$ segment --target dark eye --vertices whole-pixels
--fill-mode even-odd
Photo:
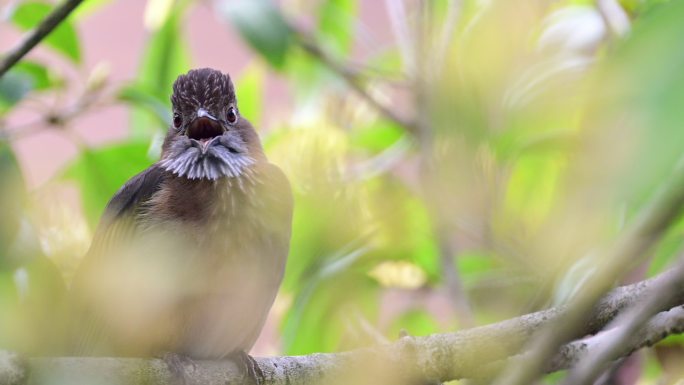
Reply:
[[[174,127],[178,129],[181,126],[182,122],[182,118],[180,114],[176,113],[175,113],[173,117],[173,123]]]
[[[230,107],[228,110],[227,115],[227,119],[228,123],[233,124],[237,121],[238,115],[237,117],[237,113],[234,107]]]

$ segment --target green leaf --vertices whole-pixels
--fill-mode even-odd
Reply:
[[[257,63],[252,63],[242,74],[240,78],[236,83],[236,92],[240,114],[247,119],[258,129],[262,120],[262,106],[264,102],[264,82],[266,74],[264,68]]]
[[[90,224],[94,227],[106,204],[118,189],[129,179],[150,165],[152,161],[148,156],[149,142],[128,142],[95,149],[85,149],[76,160],[69,165],[62,174],[62,178],[73,181],[80,187],[81,195],[86,216]]]
[[[357,129],[352,132],[351,140],[351,144],[355,147],[367,150],[376,153],[385,150],[402,138],[404,134],[403,129],[396,124],[385,120],[378,120],[369,126]]]
[[[321,6],[319,13],[319,28],[318,33],[326,44],[326,48],[330,49],[333,54],[342,55],[348,54],[353,42],[353,35],[355,18],[357,7],[357,0],[325,0]]]
[[[348,336],[350,329],[354,325],[358,324],[360,317],[370,321],[376,318],[378,309],[377,304],[379,291],[378,286],[368,279],[351,269],[346,269],[324,279],[318,279],[311,281],[297,296],[291,309],[286,315],[283,325],[283,349],[286,354],[307,354],[317,352],[328,352],[351,349],[360,346],[367,346],[371,341],[352,340],[352,336]]]
[[[129,85],[120,89],[117,98],[121,101],[128,103],[135,107],[143,109],[156,117],[160,126],[167,127],[171,125],[171,112],[169,106],[161,101],[154,95],[140,86],[136,85]]]
[[[45,90],[57,85],[58,82],[52,79],[46,67],[37,63],[28,61],[24,61],[17,64],[4,76],[0,80],[0,114],[6,111],[33,90]]]
[[[424,336],[438,332],[440,328],[433,315],[422,309],[411,309],[401,314],[396,318],[393,321],[388,330],[387,337],[391,339],[395,339],[398,338],[403,330],[412,336]]]
[[[39,63],[30,61],[23,61],[16,64],[11,70],[30,76],[32,83],[32,90],[45,90],[60,85],[59,81],[53,78],[47,67]]]
[[[219,8],[224,17],[234,26],[249,45],[265,58],[273,67],[280,69],[284,66],[287,54],[292,42],[293,32],[284,19],[276,4],[270,0],[234,0],[221,2]]]
[[[88,0],[80,4],[72,13],[72,17],[79,22],[100,10],[102,7],[107,5],[113,1],[111,0]]]
[[[47,45],[76,63],[79,63],[81,59],[80,45],[76,29],[72,23],[67,19],[54,29],[44,40]],[[12,18],[13,23],[19,28],[23,30],[31,30],[41,23],[52,10],[53,6],[47,3],[34,1],[21,2],[14,11]]]
[[[32,87],[31,77],[11,71],[0,79],[0,114],[5,112],[31,91]]]

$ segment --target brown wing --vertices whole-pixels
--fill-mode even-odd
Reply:
[[[91,246],[81,263],[72,284],[70,297],[72,321],[71,336],[72,354],[81,355],[97,355],[110,353],[103,347],[107,345],[106,339],[107,335],[105,323],[88,299],[88,285],[85,283],[95,266],[101,262],[103,258],[115,258],[117,249],[131,241],[140,223],[139,213],[142,205],[147,201],[160,189],[165,177],[165,171],[154,165],[129,180],[113,197],[108,204],[95,233]]]
[[[265,202],[263,215],[267,216],[266,227],[270,232],[273,248],[274,257],[281,263],[284,271],[285,261],[289,251],[291,232],[293,205],[293,196],[290,184],[285,175],[278,167],[269,163],[265,163],[261,172],[262,176],[265,182],[261,185],[263,190],[259,192]]]

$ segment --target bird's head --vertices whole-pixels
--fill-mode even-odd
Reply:
[[[259,139],[251,124],[239,115],[234,87],[229,75],[213,69],[204,68],[192,70],[178,77],[174,84],[171,99],[173,107],[173,122],[165,139],[162,151],[161,167],[179,176],[191,179],[205,179],[214,180],[224,177],[239,177],[251,166],[264,157]]]

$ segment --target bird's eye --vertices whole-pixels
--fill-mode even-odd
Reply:
[[[182,122],[182,118],[180,114],[176,113],[175,113],[173,117],[173,123],[174,127],[178,129],[181,126]]]
[[[234,124],[237,120],[238,116],[237,117],[237,113],[234,107],[230,107],[228,110],[227,115],[227,120],[230,124]]]

